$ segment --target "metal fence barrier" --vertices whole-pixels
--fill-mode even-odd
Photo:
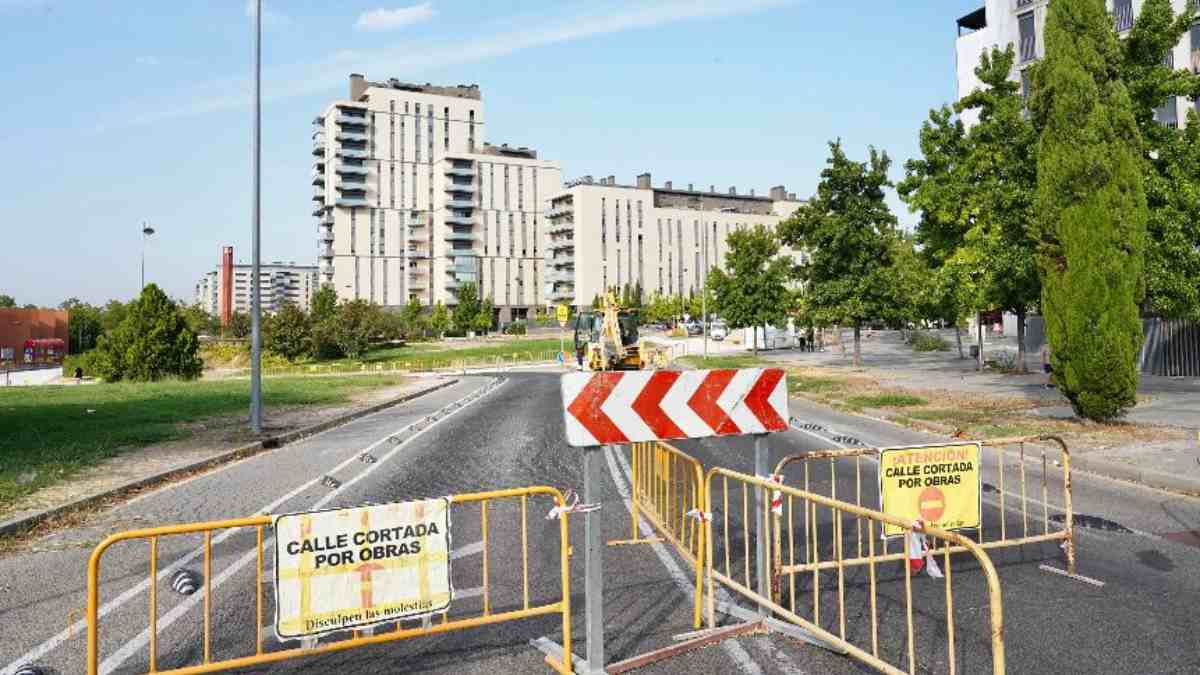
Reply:
[[[703,485],[703,466],[699,461],[666,443],[657,441],[631,443],[632,491],[631,540],[610,542],[612,544],[641,543],[652,541],[638,537],[639,514],[644,515],[665,540],[673,544],[681,556],[694,566],[695,577],[694,626],[699,629],[702,619],[704,529],[696,515],[704,508]]]
[[[915,587],[922,597],[944,595],[946,664],[949,673],[957,673],[954,579],[951,552],[970,552],[985,579],[992,672],[996,675],[1006,672],[1001,587],[994,566],[981,546],[957,533],[929,528],[869,509],[774,482],[768,477],[757,477],[715,467],[706,476],[706,523],[708,611],[710,629],[715,625],[714,587],[717,582],[758,605],[763,616],[772,613],[800,627],[814,638],[884,673],[917,673],[917,654],[922,654],[921,670],[931,670],[934,654],[931,648],[918,649],[913,597]],[[794,561],[800,547],[810,576],[800,579],[791,574],[788,605],[772,596],[767,561],[760,559],[762,547],[751,545],[751,517],[759,524],[754,528],[760,537],[770,529],[786,531],[788,558]],[[906,556],[888,556],[876,551],[876,532],[882,534],[885,524],[901,528],[906,550],[918,534],[932,540],[928,559],[940,559],[944,583],[930,583],[917,579],[909,564],[901,562],[902,575],[881,564]],[[855,530],[867,532],[867,555],[849,559],[846,554],[847,524],[853,521]],[[881,631],[881,619],[897,618],[896,605],[902,606],[905,625],[903,637]],[[785,514],[777,527],[763,527],[768,522],[772,492],[778,499],[778,510]],[[837,596],[837,617],[822,616],[822,594]],[[811,612],[796,601],[806,581],[812,594]],[[870,615],[869,647],[854,644],[868,641],[867,629],[851,622],[865,613]],[[924,624],[940,603],[923,603],[920,618]],[[836,574],[836,587],[822,589],[822,572]],[[894,652],[907,664],[903,669],[885,660]],[[752,491],[764,507],[760,512],[750,506]],[[802,525],[803,544],[798,548],[795,539]],[[828,516],[824,530],[819,527],[822,515]],[[862,566],[867,569],[865,584],[861,578]],[[981,599],[972,597],[970,605],[976,605]],[[734,563],[740,552],[742,565]]]
[[[452,507],[465,508],[467,504],[478,505],[482,552],[481,588],[482,612],[451,617],[453,606],[441,614],[440,620],[417,619],[418,626],[406,628],[402,619],[388,632],[381,632],[382,626],[374,626],[371,634],[356,629],[348,640],[271,651],[263,639],[263,617],[273,615],[263,599],[265,554],[264,543],[273,516],[265,515],[236,519],[140,529],[114,534],[98,544],[90,557],[87,575],[87,672],[92,675],[99,673],[100,617],[100,576],[103,553],[116,543],[141,540],[148,545],[148,663],[150,672],[181,674],[217,672],[454,631],[551,614],[561,614],[563,641],[562,660],[547,656],[546,664],[563,675],[572,674],[568,513],[559,516],[559,591],[556,599],[538,604],[531,600],[528,520],[532,497],[549,497],[557,508],[566,506],[563,495],[553,487],[537,486],[450,496]],[[160,585],[170,586],[172,580],[159,573],[159,540],[164,537],[197,534],[203,537],[203,571],[196,583],[203,600],[201,663],[162,670],[158,668],[159,654],[158,629],[159,608],[158,595]],[[256,618],[253,654],[213,660],[212,638],[212,600],[213,532],[243,528],[254,531],[256,556],[254,613]],[[521,608],[496,612],[492,607],[495,571],[489,568],[489,507],[496,502],[508,503],[519,501],[520,516],[521,580]]]
[[[984,440],[980,442],[983,447],[996,449],[996,484],[992,486],[999,503],[999,523],[988,523],[981,512],[979,528],[975,530],[975,542],[985,550],[1061,540],[1066,562],[1066,575],[1092,582],[1077,575],[1070,463],[1070,453],[1064,440],[1054,435],[1038,435]],[[824,450],[784,457],[776,466],[774,474],[786,478],[784,471],[794,464],[802,465],[803,471],[800,479],[793,482],[808,492],[818,477],[814,463],[828,461],[829,498],[839,499],[837,478],[839,462],[853,460],[855,490],[851,502],[860,507],[879,509],[876,486],[873,482],[867,488],[868,499],[864,500],[862,477],[862,457],[878,457],[879,449],[864,447]],[[1052,525],[1049,481],[1050,461],[1044,447],[1038,446],[1035,454],[1027,453],[1026,444],[1046,441],[1054,442],[1060,451],[1054,465],[1061,468],[1061,505],[1053,505],[1054,510],[1063,512],[1061,528]],[[780,542],[775,540],[773,565],[776,575],[791,575],[810,571],[808,564],[782,564]],[[1016,470],[1019,492],[1010,495],[1006,477],[1012,471],[1006,468],[1006,446],[1017,446],[1017,465]],[[1040,493],[1031,499],[1026,459],[1040,460],[1040,480],[1033,487]],[[860,523],[856,525],[855,546],[857,560],[863,557],[863,532]],[[1015,499],[1020,505],[1020,520],[1010,524],[1007,507]],[[991,528],[998,537],[989,540],[985,527]],[[887,558],[894,560],[903,556],[902,552]],[[1042,566],[1049,571],[1062,572],[1054,568]],[[1037,522],[1038,510],[1041,517],[1040,529]],[[959,552],[966,549],[956,548],[950,552]],[[987,458],[980,457],[985,467]],[[851,501],[851,496],[845,496],[844,500]]]

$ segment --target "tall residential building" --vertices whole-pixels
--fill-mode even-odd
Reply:
[[[269,264],[260,264],[260,299],[263,312],[276,312],[286,303],[293,304],[307,312],[310,308],[312,296],[318,287],[316,266],[303,266],[275,261]],[[250,312],[252,264],[233,264],[228,267],[229,273],[227,277],[226,265],[217,265],[214,270],[204,275],[196,286],[195,302],[211,315],[220,316],[225,312],[220,292],[228,280],[229,296],[232,300],[232,311],[246,313]]]
[[[1029,91],[1029,66],[1045,56],[1045,26],[1050,0],[985,0],[984,6],[957,20],[958,34],[956,45],[958,94],[959,99],[982,86],[974,72],[984,51],[1013,45],[1017,56],[1011,79],[1020,82],[1025,96]],[[1175,67],[1189,69],[1200,74],[1200,19],[1180,43],[1164,54],[1164,62]],[[1105,0],[1117,30],[1122,36],[1128,33],[1141,10],[1144,0]],[[1193,101],[1173,96],[1154,112],[1156,119],[1163,124],[1178,126],[1185,122],[1188,107],[1193,106],[1200,114],[1200,99]],[[1182,12],[1191,0],[1172,0],[1171,4],[1176,13]],[[976,111],[967,111],[963,117],[968,127],[978,119]]]
[[[455,292],[464,283],[475,282],[500,310],[500,319],[523,316],[528,309],[542,304],[544,208],[548,196],[562,184],[557,163],[538,159],[534,150],[485,143],[482,99],[477,85],[442,86],[410,84],[393,79],[374,83],[352,74],[348,99],[331,103],[314,122],[313,145],[314,214],[319,220],[320,283],[333,285],[340,299],[366,299],[385,306],[400,306],[415,298],[425,305],[457,303]]]
[[[734,186],[719,194],[711,185],[708,191],[676,188],[669,181],[660,187],[652,187],[649,172],[638,176],[634,185],[617,185],[613,176],[595,182],[590,175],[568,184],[563,190],[551,196],[546,257],[546,296],[550,302],[585,306],[606,288],[640,285],[645,295],[657,293],[689,295],[705,286],[710,268],[725,265],[728,235],[733,231],[761,224],[773,227],[790,215],[803,203],[781,186],[771,188],[767,196],[739,194]],[[785,249],[785,254],[800,260],[802,255]]]

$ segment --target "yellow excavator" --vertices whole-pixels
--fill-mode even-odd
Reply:
[[[668,348],[653,342],[639,338],[638,330],[639,324],[637,316],[631,311],[621,310],[612,293],[606,293],[603,309],[599,311],[587,310],[578,313],[575,324],[574,343],[577,359],[581,367],[594,371],[623,370],[640,370],[664,368],[670,363],[670,352]]]

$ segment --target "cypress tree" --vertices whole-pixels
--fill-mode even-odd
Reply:
[[[1035,73],[1033,111],[1039,128],[1037,212],[1038,265],[1042,280],[1042,305],[1055,380],[1079,416],[1097,421],[1117,418],[1136,403],[1137,359],[1142,340],[1138,306],[1144,293],[1143,265],[1147,207],[1142,181],[1141,140],[1127,89],[1119,76],[1120,48],[1103,0],[1057,0],[1050,7],[1046,30],[1047,57]]]

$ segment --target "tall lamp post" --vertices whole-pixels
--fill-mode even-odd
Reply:
[[[251,391],[250,422],[252,430],[257,434],[262,432],[263,413],[261,391],[261,348],[260,228],[261,204],[260,186],[261,180],[261,72],[262,0],[256,0],[254,36],[254,92],[252,158],[253,169],[252,226],[251,323]]]
[[[144,289],[145,285],[145,260],[146,242],[151,235],[155,234],[155,229],[143,221],[141,231],[143,236],[142,237],[141,266],[140,268],[141,274],[141,288]]]

